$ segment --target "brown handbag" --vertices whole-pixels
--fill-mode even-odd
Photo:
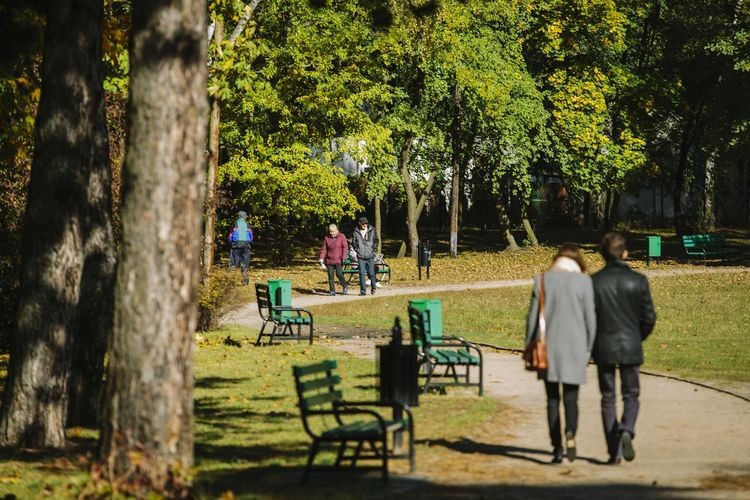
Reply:
[[[545,305],[544,274],[540,275],[540,290],[539,305],[538,324],[536,337],[528,344],[523,354],[523,358],[525,362],[525,369],[531,371],[543,371],[547,369],[547,348],[545,340],[546,336],[546,323],[544,315]]]

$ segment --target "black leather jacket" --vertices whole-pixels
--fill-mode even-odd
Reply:
[[[600,365],[639,365],[643,363],[643,354],[641,342],[647,338],[652,331],[655,324],[656,318],[647,277],[632,270],[623,261],[609,261],[603,269],[592,276],[597,316],[597,332],[592,354],[595,362]]]

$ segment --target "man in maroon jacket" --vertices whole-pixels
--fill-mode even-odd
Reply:
[[[342,270],[342,263],[347,258],[348,252],[348,244],[345,236],[340,233],[336,224],[330,224],[328,227],[329,235],[325,236],[319,258],[319,263],[327,269],[329,288],[329,295],[336,296],[334,277],[334,271],[343,289],[343,294],[348,294],[348,286],[345,280]]]

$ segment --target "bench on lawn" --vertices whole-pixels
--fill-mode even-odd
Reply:
[[[358,262],[350,257],[347,257],[342,264],[342,271],[348,283],[358,282],[359,273]],[[390,283],[391,279],[391,269],[382,256],[375,258],[375,273],[377,281]]]
[[[409,458],[410,472],[414,471],[414,450],[413,417],[409,408],[398,403],[387,403],[374,401],[362,402],[345,401],[340,387],[341,378],[336,372],[337,364],[335,360],[327,360],[312,365],[292,367],[303,426],[306,432],[312,439],[306,467],[302,480],[306,482],[321,443],[331,442],[339,444],[334,467],[339,468],[345,460],[353,468],[360,459],[373,459],[382,461],[379,467],[384,482],[388,481],[388,461],[392,458]],[[407,430],[409,437],[408,455],[395,454],[393,450],[389,450],[389,437]],[[399,410],[407,417],[394,420],[385,417],[374,408]],[[354,447],[352,454],[347,454],[347,446],[350,442]],[[364,450],[366,444],[369,450]]]
[[[482,354],[479,348],[470,342],[458,337],[431,334],[429,325],[431,312],[428,310],[422,311],[410,306],[408,310],[412,343],[417,345],[421,350],[418,362],[419,378],[426,379],[422,389],[423,393],[432,387],[461,386],[476,386],[480,397],[483,393],[483,371]],[[471,367],[478,367],[478,380],[471,382]],[[462,369],[457,372],[457,367]]]
[[[705,265],[706,257],[720,257],[736,253],[737,249],[728,246],[723,235],[719,234],[692,234],[692,235],[682,235],[682,241],[688,260],[692,257],[702,257]]]
[[[263,321],[261,329],[255,344],[260,346],[263,336],[269,336],[268,345],[272,344],[275,339],[282,340],[289,339],[298,341],[302,339],[302,326],[309,328],[309,343],[313,344],[313,317],[312,313],[304,309],[287,306],[275,306],[279,301],[272,302],[268,285],[259,283],[255,285],[256,291],[256,297],[259,313]],[[266,327],[270,322],[273,326],[270,332],[265,332]]]

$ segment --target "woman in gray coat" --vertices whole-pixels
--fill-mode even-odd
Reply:
[[[534,339],[538,331],[539,299],[542,281],[544,293],[544,316],[546,323],[546,336],[548,364],[547,370],[539,374],[539,378],[544,380],[547,397],[547,411],[549,430],[553,448],[553,463],[562,463],[563,455],[560,416],[560,388],[562,384],[562,396],[565,412],[565,435],[568,460],[573,461],[576,455],[575,439],[578,417],[578,390],[580,385],[586,382],[586,370],[594,341],[596,329],[596,317],[593,290],[591,278],[583,273],[585,266],[579,246],[572,243],[564,243],[559,249],[549,270],[535,278],[527,324],[526,346]]]

